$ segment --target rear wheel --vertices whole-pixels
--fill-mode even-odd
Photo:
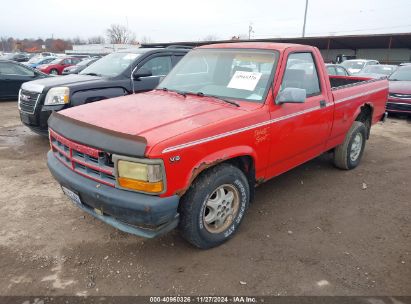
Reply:
[[[364,150],[368,132],[367,127],[361,122],[355,121],[348,132],[343,143],[335,148],[334,153],[334,162],[335,166],[341,169],[349,170],[354,168],[358,166],[362,157]]]
[[[58,75],[58,71],[56,69],[52,69],[51,71],[50,69],[50,74],[54,75]]]
[[[229,164],[222,164],[208,170],[196,179],[188,191],[183,197],[180,203],[180,213],[181,217],[179,228],[184,238],[192,244],[200,248],[205,249],[217,246],[223,243],[232,237],[237,230],[249,205],[250,195],[249,184],[243,172],[236,167]]]

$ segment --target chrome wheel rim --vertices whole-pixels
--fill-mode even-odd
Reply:
[[[363,138],[361,133],[357,133],[355,136],[351,145],[350,157],[351,161],[356,161],[358,158],[361,152],[362,146]]]
[[[225,184],[218,187],[208,198],[205,204],[203,215],[203,220],[204,226],[208,232],[215,234],[220,233],[226,230],[233,222],[238,212],[240,203],[240,196],[238,191],[233,185]]]
[[[49,72],[51,73],[49,74],[57,75],[58,74],[57,71],[53,70]]]

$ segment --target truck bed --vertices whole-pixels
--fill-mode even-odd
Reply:
[[[372,125],[380,120],[385,112],[385,107],[388,96],[388,80],[384,78],[378,79],[358,77],[330,76],[330,80],[332,89],[331,93],[334,101],[334,123],[330,139],[329,146],[332,147],[342,143],[346,133],[352,124],[352,120],[358,116],[361,105],[366,105],[370,107],[372,115]]]
[[[333,76],[329,76],[329,78],[332,90],[334,90],[338,89],[342,87],[354,85],[363,82],[368,82],[376,79],[364,77],[348,76],[341,76],[331,75]]]

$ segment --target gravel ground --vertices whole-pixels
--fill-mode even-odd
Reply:
[[[406,118],[396,117],[374,127],[361,165],[353,171],[340,171],[332,166],[329,155],[324,155],[264,184],[257,189],[255,202],[251,206],[237,235],[229,242],[217,248],[205,251],[196,249],[185,243],[175,231],[155,240],[147,240],[123,233],[94,219],[72,205],[63,195],[58,185],[51,176],[46,165],[47,140],[31,132],[20,124],[16,102],[0,102],[0,270],[0,295],[195,295],[200,294],[215,295],[411,295],[411,121]]]

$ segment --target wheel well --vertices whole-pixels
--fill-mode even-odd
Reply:
[[[363,122],[367,129],[367,139],[368,139],[370,134],[372,117],[373,109],[369,104],[365,104],[361,107],[361,111],[359,114],[356,118],[355,121],[358,121]]]
[[[253,158],[250,156],[239,156],[233,158],[217,161],[207,164],[203,164],[195,170],[192,176],[189,184],[191,185],[193,181],[203,174],[209,169],[213,167],[221,164],[226,163],[230,164],[240,169],[245,175],[248,181],[250,190],[250,202],[253,200],[254,196],[256,182],[255,173],[255,167]],[[187,189],[183,189],[185,190],[179,192],[178,195],[184,195]]]
[[[253,158],[250,156],[240,156],[221,162],[224,163],[228,163],[233,165],[239,168],[245,175],[246,176],[249,183],[250,193],[250,202],[252,202],[254,197],[256,180],[255,175],[255,166]]]

